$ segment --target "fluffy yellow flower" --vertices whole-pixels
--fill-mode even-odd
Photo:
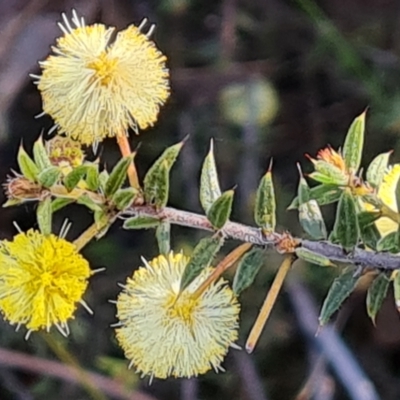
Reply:
[[[156,47],[146,34],[141,32],[141,28],[133,25],[118,33],[114,41],[110,43],[114,28],[107,28],[101,24],[85,26],[84,20],[73,11],[72,27],[63,13],[64,25],[58,24],[65,35],[57,40],[57,44],[53,49],[55,55],[50,55],[45,61],[40,63],[43,72],[41,76],[35,76],[43,101],[43,110],[54,119],[59,133],[65,133],[83,144],[96,144],[108,136],[125,135],[129,127],[137,131],[137,127],[144,129],[152,125],[156,122],[160,107],[169,97],[169,74],[165,64],[166,58]]]
[[[87,307],[81,298],[87,287],[87,280],[91,274],[88,262],[80,255],[73,244],[52,234],[46,237],[38,231],[30,230],[26,233],[19,233],[10,241],[5,240],[0,243],[0,309],[5,319],[13,325],[26,325],[28,333],[41,329],[49,330],[53,324],[65,335],[68,334],[67,320],[72,318],[78,302]]]
[[[381,184],[378,191],[378,196],[386,206],[392,209],[393,211],[398,212],[396,197],[396,191],[397,185],[399,181],[400,175],[400,164],[394,164],[390,169],[385,175]],[[398,230],[398,224],[392,220],[386,217],[382,217],[376,221],[376,225],[381,235],[385,236],[390,233]]]
[[[143,260],[145,267],[139,268],[127,282],[117,301],[117,317],[120,321],[116,330],[116,337],[130,362],[142,376],[165,378],[171,375],[175,377],[190,377],[205,373],[213,367],[216,371],[223,370],[220,365],[230,346],[237,347],[234,343],[238,336],[238,316],[240,308],[234,294],[223,279],[211,285],[197,299],[192,295],[208,275],[214,270],[210,267],[206,269],[178,296],[183,271],[189,259],[181,254],[171,253],[166,257],[161,255],[149,262]]]

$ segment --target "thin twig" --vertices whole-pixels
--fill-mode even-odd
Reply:
[[[298,238],[298,246],[312,251],[328,258],[333,262],[337,262],[382,270],[395,270],[400,269],[400,256],[388,253],[366,250],[356,247],[352,252],[348,253],[340,246],[324,241],[311,241]],[[130,215],[137,215],[150,216],[165,220],[172,224],[210,231],[214,231],[212,226],[205,216],[198,214],[169,207],[158,210],[150,206],[133,206],[126,213]],[[223,232],[227,237],[241,241],[275,249],[285,235],[276,232],[266,235],[262,233],[261,229],[234,222],[229,222],[223,227]]]
[[[317,311],[312,299],[308,294],[304,287],[299,282],[287,282],[286,287],[302,333],[315,345],[319,348],[337,376],[345,388],[349,396],[353,400],[379,400],[380,398],[376,391],[374,386],[362,369],[351,352],[340,337],[334,328],[330,325],[325,326],[316,336],[318,325],[318,316]]]
[[[264,302],[260,310],[257,318],[250,333],[246,343],[246,351],[249,353],[253,352],[256,345],[267,321],[280,291],[284,281],[295,259],[292,255],[287,255],[284,259],[280,266],[272,284],[268,292]]]
[[[12,369],[18,369],[29,372],[33,374],[55,377],[74,384],[79,385],[82,380],[77,374],[76,369],[58,362],[48,360],[18,352],[8,350],[0,348],[0,365]],[[128,388],[122,384],[112,379],[99,374],[85,371],[81,371],[92,384],[100,390],[112,397],[123,400],[156,400],[154,397]]]
[[[256,367],[254,365],[253,359],[246,352],[240,351],[242,352],[234,352],[233,355],[238,373],[245,393],[248,400],[266,400],[268,399],[265,392],[262,381],[258,375]]]
[[[198,398],[198,382],[197,378],[193,378],[189,379],[183,379],[181,383],[181,400],[197,400]]]

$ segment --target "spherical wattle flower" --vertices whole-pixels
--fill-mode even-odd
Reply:
[[[400,164],[393,164],[384,176],[381,184],[378,190],[377,194],[384,204],[391,209],[396,212],[398,212],[398,208],[396,198],[396,192],[400,177]],[[397,231],[398,227],[397,223],[387,217],[381,217],[375,223],[381,235],[385,236],[390,233]]]
[[[169,74],[165,64],[166,58],[156,47],[146,34],[142,33],[140,28],[132,25],[117,34],[113,43],[110,39],[115,28],[107,28],[101,24],[86,26],[83,19],[73,12],[72,26],[63,14],[64,25],[59,24],[64,33],[53,48],[55,55],[51,55],[44,61],[40,63],[43,72],[41,76],[35,76],[43,101],[43,111],[54,119],[59,133],[64,133],[84,144],[95,144],[107,137],[125,135],[128,129],[147,128],[156,122],[160,107],[169,97]]]
[[[88,284],[87,280],[91,275],[89,264],[78,252],[74,244],[52,234],[46,236],[37,231],[29,230],[28,232],[17,234],[12,241],[3,240],[0,244],[0,310],[6,320],[13,325],[26,325],[28,332],[44,329],[49,330],[54,324],[64,335],[68,333],[67,321],[73,317],[77,304],[80,303],[87,307],[82,298]]]
[[[238,347],[233,343],[238,337],[238,318],[240,307],[233,292],[222,278],[212,284],[199,296],[192,295],[214,269],[210,267],[205,269],[178,297],[182,274],[189,259],[181,254],[171,253],[167,256],[160,255],[149,262],[143,260],[145,266],[139,268],[127,282],[116,303],[118,322],[116,332],[116,337],[130,363],[140,375],[160,378],[173,377],[190,377],[205,373],[213,367],[216,371],[222,370],[221,363],[230,347]]]

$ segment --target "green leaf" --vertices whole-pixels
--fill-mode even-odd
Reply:
[[[93,191],[97,191],[100,185],[99,174],[98,164],[94,163],[86,163],[86,179],[85,181],[89,190]]]
[[[236,295],[238,295],[252,284],[263,263],[264,259],[265,252],[260,248],[255,247],[246,253],[241,259],[237,268],[233,282],[233,290]]]
[[[308,202],[304,203],[299,206],[299,221],[305,232],[315,239],[326,239],[327,235],[327,232],[324,220],[321,213],[320,209],[316,200],[309,200]]]
[[[276,226],[276,205],[274,187],[272,179],[272,174],[270,170],[263,176],[261,180],[257,190],[255,203],[254,218],[257,225],[266,231],[273,232]]]
[[[186,140],[185,138],[184,140],[174,145],[167,148],[162,154],[155,162],[149,170],[148,173],[150,173],[151,169],[156,168],[161,164],[165,164],[169,171],[171,169],[176,160],[178,155]]]
[[[109,175],[107,170],[103,170],[99,175],[99,186],[104,193],[107,182],[109,178]]]
[[[384,176],[387,170],[389,158],[392,152],[386,152],[388,153],[383,153],[375,157],[368,167],[366,174],[367,180],[370,185],[375,188],[379,188],[382,182]]]
[[[52,228],[52,204],[51,199],[52,198],[48,197],[42,201],[38,204],[37,211],[37,220],[40,232],[44,235],[46,236],[50,234],[51,234]]]
[[[310,189],[308,185],[308,184],[304,178],[300,165],[298,163],[298,168],[300,177],[299,182],[297,193],[298,193],[299,204],[303,204],[309,201],[310,199]]]
[[[359,229],[356,208],[356,204],[353,196],[350,190],[345,189],[340,198],[338,206],[333,230],[335,238],[346,251],[350,251],[357,245],[359,238]]]
[[[229,218],[232,210],[232,206],[234,194],[234,190],[228,190],[221,195],[212,205],[207,213],[207,218],[211,223],[213,227],[217,229],[221,229],[225,225]]]
[[[93,200],[87,193],[84,194],[78,197],[77,202],[77,204],[83,205],[89,209],[94,212],[99,212],[102,210],[102,206]]]
[[[354,269],[347,269],[338,277],[334,280],[325,299],[320,313],[319,320],[319,324],[322,326],[326,324],[329,320],[332,315],[337,311],[347,297],[351,294],[355,287],[359,278],[359,276],[355,273]]]
[[[204,268],[208,267],[217,253],[221,247],[223,243],[223,238],[219,235],[214,235],[214,236],[205,238],[200,241],[193,250],[191,258],[186,266],[182,276],[180,287],[180,292],[181,292],[190,285],[197,276],[202,272]]]
[[[74,199],[64,198],[57,198],[52,201],[52,211],[53,213],[61,209],[67,205],[73,203],[74,201]]]
[[[22,204],[23,202],[22,200],[18,199],[8,199],[4,204],[3,202],[2,207],[5,208]]]
[[[399,271],[396,271],[394,274],[393,282],[394,294],[395,305],[399,313],[400,311],[400,275]]]
[[[210,145],[210,149],[204,161],[202,168],[200,182],[200,201],[203,208],[206,213],[211,206],[221,194],[215,160],[213,152],[213,140],[211,140]]]
[[[134,154],[127,157],[123,157],[115,166],[111,172],[105,186],[105,195],[107,198],[111,198],[117,190],[121,188],[122,185],[126,179],[128,169],[132,162],[134,157]]]
[[[322,184],[317,186],[310,188],[309,191],[309,195],[310,199],[315,199],[320,206],[330,204],[335,202],[339,200],[342,190],[337,185],[333,184]],[[288,210],[297,209],[299,205],[299,197],[297,196],[288,207]]]
[[[162,208],[167,204],[169,191],[169,173],[185,141],[183,141],[166,149],[160,157],[153,164],[148,171],[144,179],[144,194],[146,203],[154,205],[158,208]]]
[[[340,169],[334,165],[322,160],[312,162],[316,171],[309,175],[309,177],[322,183],[341,185],[347,185],[348,178],[344,172]]]
[[[148,216],[139,216],[141,215],[130,218],[129,218],[124,222],[123,227],[125,229],[146,229],[153,228],[157,227],[160,223],[160,219]]]
[[[326,267],[332,266],[336,265],[330,261],[330,259],[324,256],[304,248],[298,247],[295,251],[297,257],[306,261],[310,263]]]
[[[380,239],[380,234],[378,229],[375,224],[375,221],[379,218],[380,214],[379,212],[374,212],[364,211],[358,214],[358,220],[360,232],[360,236],[364,245],[370,248],[375,249],[377,248],[377,244]]]
[[[355,119],[352,123],[348,131],[343,148],[343,156],[346,166],[350,172],[356,172],[360,166],[363,148],[364,140],[365,123],[366,111],[365,111]]]
[[[397,231],[396,232],[392,232],[381,238],[378,242],[376,247],[377,251],[382,252],[399,253],[400,251],[399,235]]]
[[[167,163],[163,163],[158,165],[156,169],[154,169],[145,176],[144,183],[144,190],[145,200],[147,204],[153,205],[160,209],[166,205],[168,201],[169,191],[169,169]]]
[[[160,253],[161,254],[167,255],[170,251],[170,223],[165,221],[160,223],[159,224],[156,229],[156,237]]]
[[[381,217],[381,212],[377,211],[362,211],[357,215],[359,224],[361,226],[369,226],[371,225]]]
[[[26,152],[22,146],[20,146],[17,158],[18,164],[21,172],[24,177],[33,182],[37,181],[37,177],[39,174],[39,168],[29,156]]]
[[[346,185],[347,181],[346,179],[342,177],[343,178],[338,179],[330,176],[328,176],[319,172],[313,172],[307,176],[310,178],[320,183],[328,185]]]
[[[34,143],[33,148],[33,154],[34,160],[40,171],[42,171],[50,167],[52,167],[52,164],[49,158],[45,147],[43,141],[42,137],[38,137],[40,138]]]
[[[72,170],[71,172],[66,175],[63,181],[65,187],[69,192],[73,190],[79,183],[82,179],[86,172],[86,166],[84,165],[80,165]]]
[[[367,295],[366,301],[367,305],[367,311],[369,316],[375,325],[375,319],[377,314],[380,309],[385,298],[386,297],[390,281],[390,280],[385,273],[380,273],[373,281],[368,290]]]
[[[108,214],[107,215],[107,210],[102,208],[103,209],[94,212],[94,219],[96,226],[99,231],[96,235],[96,239],[99,239],[105,235],[110,227],[110,218]]]
[[[48,167],[44,168],[46,169],[42,169],[37,178],[38,182],[43,186],[47,188],[49,188],[56,184],[59,179],[61,174],[61,170],[58,167],[52,166]]]
[[[117,190],[114,194],[112,198],[112,202],[114,203],[118,210],[123,210],[131,205],[134,199],[137,195],[138,194],[138,190],[132,187],[127,187],[129,188],[124,188]]]

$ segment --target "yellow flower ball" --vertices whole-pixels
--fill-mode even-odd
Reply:
[[[161,255],[149,262],[143,260],[145,266],[139,268],[127,282],[117,301],[117,317],[120,321],[116,330],[116,337],[130,363],[140,375],[160,378],[173,377],[190,377],[205,373],[213,367],[215,371],[222,370],[221,363],[230,347],[237,347],[234,343],[238,337],[238,318],[240,307],[233,292],[222,278],[212,284],[198,297],[193,295],[196,290],[214,269],[209,266],[179,295],[181,278],[189,259],[181,254],[171,253],[167,257]]]
[[[385,175],[379,188],[377,195],[387,207],[391,208],[393,211],[398,212],[396,197],[396,189],[399,181],[400,175],[400,164],[393,164]],[[398,230],[398,224],[392,220],[386,217],[381,217],[376,221],[376,225],[381,235],[385,236],[390,233]]]
[[[41,76],[36,76],[38,87],[42,96],[44,113],[49,114],[55,121],[59,133],[64,133],[86,145],[96,144],[105,138],[126,134],[128,129],[147,128],[156,122],[160,107],[169,97],[169,73],[165,63],[167,58],[158,50],[153,42],[137,27],[132,25],[117,34],[115,40],[110,41],[115,28],[107,28],[101,24],[85,26],[83,18],[79,18],[74,10],[71,24],[63,14],[64,25],[59,24],[64,33],[53,48],[54,55],[50,55],[46,60],[40,63],[43,72]]]
[[[67,321],[72,318],[78,302],[87,307],[82,298],[87,286],[87,281],[91,274],[89,264],[78,252],[74,244],[52,234],[46,236],[37,231],[29,230],[28,232],[17,234],[12,241],[3,240],[0,244],[0,309],[5,319],[13,325],[26,325],[28,332],[44,329],[48,331],[54,324],[65,336],[68,332]]]

